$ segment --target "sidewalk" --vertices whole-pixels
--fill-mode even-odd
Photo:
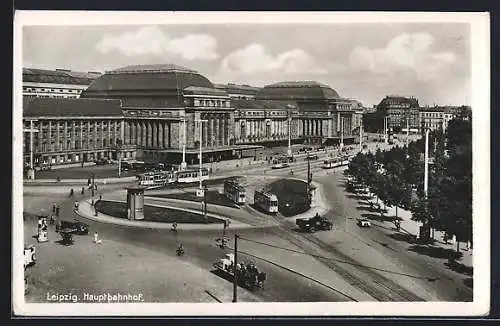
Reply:
[[[80,216],[97,222],[144,228],[157,229],[169,229],[172,227],[172,223],[155,222],[123,219],[100,213],[96,217],[94,208],[91,204],[91,201],[87,199],[79,202],[79,210],[75,213]],[[193,224],[184,223],[180,226],[184,230],[218,230],[221,228],[220,224],[215,223],[207,224]],[[207,213],[207,216],[218,218],[223,220],[228,218],[231,222],[231,228],[249,228],[254,226],[243,223],[221,215],[211,213]],[[161,205],[149,204],[146,206],[152,206],[178,210],[194,213],[201,213],[201,211],[176,207],[167,205]],[[108,201],[127,203],[125,201],[113,200]]]
[[[409,211],[399,207],[397,209],[397,215],[400,220],[400,232],[412,235],[418,238],[421,222],[415,221],[411,219],[412,213]],[[434,232],[434,243],[426,245],[429,248],[440,248],[449,251],[456,251],[456,242],[449,240],[447,244],[443,241],[444,237],[444,232],[436,230]],[[467,250],[465,242],[461,242],[459,247],[462,257],[455,259],[459,262],[467,267],[473,267],[473,250],[471,249]],[[384,215],[390,217],[396,217],[396,207],[386,207],[387,211]],[[393,222],[380,222],[382,223],[394,226]],[[373,203],[376,198],[374,195],[370,201]],[[382,209],[383,205],[381,205]]]

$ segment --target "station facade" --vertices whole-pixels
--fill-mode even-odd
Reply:
[[[51,165],[113,156],[119,151],[124,158],[140,158],[180,163],[184,151],[187,164],[197,164],[200,144],[200,138],[204,162],[227,159],[240,155],[243,150],[254,150],[266,146],[287,144],[289,135],[293,143],[348,143],[354,141],[353,133],[361,122],[355,101],[342,98],[329,86],[315,82],[285,82],[268,85],[262,88],[230,84],[224,85],[215,85],[196,71],[175,65],[144,65],[130,66],[107,72],[96,78],[80,95],[80,99],[60,99],[63,103],[50,99],[29,99],[36,102],[25,101],[24,113],[25,129],[29,129],[35,119],[35,128],[41,128],[42,134],[36,133],[34,152]],[[53,135],[59,135],[50,146],[44,145]],[[25,140],[25,157],[29,156],[29,142]],[[63,116],[52,112],[64,112]]]

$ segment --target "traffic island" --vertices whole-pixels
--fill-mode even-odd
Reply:
[[[191,224],[222,224],[224,220],[216,217],[207,215],[206,219],[202,214],[184,210],[144,205],[144,218],[140,221],[168,223]],[[122,202],[106,201],[101,200],[95,203],[95,210],[106,215],[122,219],[128,219],[128,208],[127,203]]]
[[[266,186],[265,190],[276,195],[278,198],[278,209],[281,214],[286,217],[289,217],[301,214],[307,212],[311,207],[308,197],[308,189],[307,182],[295,179],[281,179],[272,182]]]
[[[206,191],[206,200],[208,204],[223,206],[233,208],[240,209],[240,207],[232,201],[223,194],[218,193],[220,192],[214,190]],[[195,192],[183,192],[179,193],[159,194],[150,195],[153,199],[155,197],[164,198],[182,200],[199,202],[203,202],[203,197],[198,197]]]

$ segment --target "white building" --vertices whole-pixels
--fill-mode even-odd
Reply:
[[[94,80],[102,74],[95,72],[77,72],[59,69],[51,70],[24,68],[23,71],[23,96],[28,97],[55,98],[79,98],[81,92],[87,88]]]

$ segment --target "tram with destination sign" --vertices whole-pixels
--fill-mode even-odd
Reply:
[[[266,212],[266,213],[275,214],[278,212],[278,199],[276,195],[271,193],[258,190],[257,189],[254,193],[254,205],[259,208]]]
[[[224,193],[227,198],[239,205],[241,205],[245,204],[246,198],[246,193],[245,188],[236,181],[234,180],[226,180],[224,183]]]

